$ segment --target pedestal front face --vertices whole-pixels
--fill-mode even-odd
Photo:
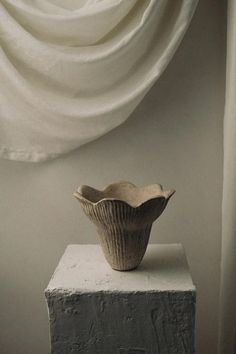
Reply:
[[[137,270],[129,272],[117,272],[113,270],[106,264],[99,246],[89,245],[71,245],[66,250],[46,291],[49,311],[51,336],[51,349],[53,354],[85,353],[94,354],[194,354],[195,291],[188,270],[181,245],[150,245],[144,260]]]

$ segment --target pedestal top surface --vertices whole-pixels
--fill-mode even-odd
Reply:
[[[137,292],[160,291],[195,291],[187,263],[183,248],[180,244],[150,244],[147,249],[146,253],[142,262],[139,267],[135,270],[123,272],[116,271],[110,268],[105,259],[99,245],[69,245],[66,249],[52,277],[46,290],[47,293],[54,292],[79,293],[104,291],[109,292]]]

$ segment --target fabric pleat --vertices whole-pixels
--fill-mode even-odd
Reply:
[[[224,157],[223,180],[222,220],[222,240],[221,263],[220,309],[219,325],[219,341],[218,354],[236,354],[236,253],[236,162],[236,4],[235,0],[229,0],[227,4],[228,5],[227,18],[227,44],[226,67],[226,89],[225,102],[224,125]]]
[[[0,7],[0,132],[0,156],[10,159],[28,161],[39,161],[59,156],[103,135],[126,120],[167,66],[182,38],[193,15],[197,0],[59,0],[1,0]]]

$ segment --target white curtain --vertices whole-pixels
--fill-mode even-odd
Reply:
[[[224,166],[223,189],[222,229],[222,257],[221,280],[220,329],[220,333],[219,354],[236,354],[236,0],[228,0],[227,44],[227,63],[226,86],[226,95],[224,125]]]
[[[104,134],[125,121],[160,75],[172,57],[182,38],[191,19],[198,0],[0,0],[0,156],[14,160],[37,161],[55,157],[78,147]]]

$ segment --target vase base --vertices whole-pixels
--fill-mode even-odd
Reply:
[[[116,267],[111,266],[112,269],[116,271],[123,272],[133,271],[133,270],[137,269],[139,265],[138,265],[136,266],[135,266],[128,268],[123,269]]]

